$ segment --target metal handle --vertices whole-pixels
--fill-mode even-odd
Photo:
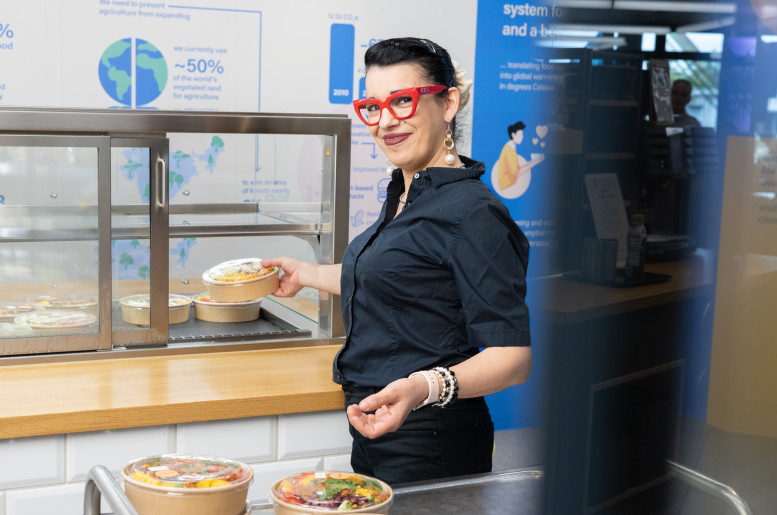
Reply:
[[[730,487],[704,475],[694,470],[690,469],[672,461],[667,460],[670,471],[679,479],[705,492],[715,496],[729,503],[736,512],[741,515],[752,515],[752,512],[746,502]]]
[[[113,510],[115,515],[138,515],[138,514],[107,468],[101,465],[96,465],[90,470],[85,489],[84,502],[84,515],[100,515],[100,506],[101,494],[105,496],[106,500]]]
[[[162,209],[166,207],[167,190],[167,186],[168,180],[166,176],[166,163],[161,157],[157,157],[156,163],[157,163],[156,173],[157,175],[156,179],[159,186],[157,196],[157,201],[156,203],[158,208]],[[162,168],[161,175],[159,172],[159,164]],[[161,186],[159,183],[159,179],[161,176]]]

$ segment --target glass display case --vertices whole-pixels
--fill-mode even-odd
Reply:
[[[338,299],[327,293],[304,289],[292,300],[269,296],[232,302],[212,302],[202,275],[222,262],[286,256],[326,264],[338,262],[347,243],[351,121],[346,115],[313,115],[96,110],[55,110],[1,108],[0,119],[0,356],[138,347],[310,341],[343,336]]]

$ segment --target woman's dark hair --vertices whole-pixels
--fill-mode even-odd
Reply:
[[[527,127],[526,126],[522,121],[519,121],[514,124],[508,126],[507,130],[509,138],[512,139],[513,134],[518,131],[523,130]]]
[[[419,65],[431,85],[442,85],[450,87],[457,87],[457,81],[453,64],[450,55],[443,47],[429,40],[411,37],[386,39],[369,47],[365,53],[364,62],[367,71],[372,66],[386,66],[401,63],[415,63]],[[451,127],[455,139],[456,131],[456,121],[454,117]],[[438,95],[445,95],[445,91]]]

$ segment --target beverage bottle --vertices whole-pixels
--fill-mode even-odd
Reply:
[[[627,281],[638,279],[643,276],[647,241],[647,233],[644,224],[644,214],[634,214],[631,219],[631,223],[627,235],[627,253],[625,271],[625,277]]]

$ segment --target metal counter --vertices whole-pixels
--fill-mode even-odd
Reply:
[[[397,485],[394,489],[394,502],[390,510],[390,515],[409,515],[455,513],[465,514],[484,513],[491,515],[511,515],[517,513],[524,515],[539,515],[542,509],[541,482],[543,471],[534,469],[519,469],[517,470],[459,477],[447,480],[435,480]],[[102,492],[117,515],[138,515],[106,467],[97,465],[93,468],[86,486],[84,509],[85,515],[96,515],[100,513],[100,493]],[[247,505],[246,515],[273,515],[273,506],[268,500],[249,503],[250,511]]]
[[[458,477],[445,480],[436,480],[396,485],[394,489],[394,502],[390,510],[390,515],[413,515],[455,513],[464,514],[513,515],[540,515],[543,511],[542,481],[544,474],[543,469],[528,468],[508,471]],[[116,515],[138,515],[112,475],[105,467],[98,465],[91,469],[84,496],[84,515],[100,515],[101,493]],[[670,472],[680,480],[726,502],[737,515],[753,515],[748,505],[731,487],[672,461],[667,461]],[[244,515],[274,515],[272,503],[264,500],[259,502],[248,502]]]

